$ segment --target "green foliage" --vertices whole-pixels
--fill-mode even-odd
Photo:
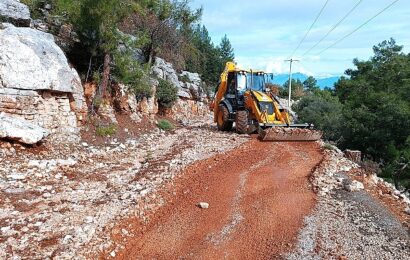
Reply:
[[[124,84],[128,86],[132,92],[136,95],[137,99],[140,100],[145,97],[150,98],[153,93],[150,85],[149,84],[149,79],[146,75],[144,66],[137,61],[134,56],[135,56],[134,50],[136,49],[139,43],[129,37],[122,34],[121,44],[121,48],[113,52],[113,56],[114,64],[112,72],[113,79]]]
[[[197,25],[188,32],[188,39],[190,44],[187,46],[186,53],[186,70],[198,72],[201,76],[201,79],[211,86],[215,87],[219,81],[219,77],[227,61],[234,61],[234,56],[233,49],[229,40],[226,35],[223,37],[219,46],[214,45],[205,26]]]
[[[313,95],[309,95],[302,97],[298,103],[294,104],[292,108],[296,112],[298,116],[298,120],[302,123],[313,123],[317,129],[324,131],[324,139],[332,141],[339,141],[342,131],[342,125],[343,121],[342,112],[342,105],[339,101],[337,97],[332,95],[332,93],[328,91],[323,91]]]
[[[158,102],[159,106],[164,109],[171,108],[172,106],[176,101],[178,97],[177,95],[178,91],[177,87],[176,87],[171,83],[165,80],[160,79],[159,82],[156,93],[156,95]]]
[[[96,134],[97,136],[106,137],[115,135],[117,131],[117,126],[115,124],[111,124],[107,126],[97,126],[96,129]]]
[[[317,85],[317,81],[314,77],[310,76],[303,82],[303,86],[306,92],[313,93],[320,90],[319,86]]]
[[[356,68],[346,70],[347,77],[342,77],[336,85],[334,91],[313,89],[308,96],[302,98],[298,104],[294,107],[299,116],[299,121],[312,122],[320,129],[324,130],[326,139],[336,142],[342,149],[346,148],[360,150],[370,159],[380,163],[382,170],[382,176],[393,181],[397,187],[401,185],[410,189],[410,55],[402,53],[402,47],[398,45],[391,39],[373,47],[374,56],[367,61],[352,60]],[[306,89],[312,89],[313,81],[304,83]]]
[[[163,130],[168,131],[174,129],[174,125],[170,122],[168,120],[162,119],[163,120],[159,120],[157,124],[158,128],[162,129]]]
[[[291,90],[292,91],[291,98],[294,100],[298,100],[305,95],[303,83],[298,79],[292,79]],[[279,92],[279,96],[283,98],[288,98],[289,92],[289,80],[287,80],[283,85]]]
[[[324,148],[324,149],[329,150],[335,150],[335,147],[332,145],[328,143],[325,143]]]
[[[183,76],[179,76],[179,80],[182,82],[187,83],[191,83],[191,82],[188,75],[181,75]]]

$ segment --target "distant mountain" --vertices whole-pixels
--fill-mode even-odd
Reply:
[[[321,78],[316,78],[318,86],[322,89],[326,87],[333,88],[335,83],[341,78],[338,76],[333,76],[335,77]],[[278,74],[274,76],[274,83],[282,86],[283,84],[287,82],[289,78],[289,74]],[[301,73],[294,73],[293,75],[292,73],[292,78],[298,80],[298,79],[303,82],[304,81],[308,78],[308,75]]]

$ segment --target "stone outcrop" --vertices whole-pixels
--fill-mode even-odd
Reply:
[[[120,84],[114,88],[114,105],[117,111],[119,110],[130,114],[131,118],[136,122],[140,122],[145,117],[153,120],[155,116],[159,111],[159,106],[156,97],[156,92],[159,82],[155,78],[167,80],[168,81],[178,88],[178,94],[179,98],[171,109],[166,111],[168,116],[170,116],[176,120],[183,121],[188,119],[192,119],[196,117],[202,117],[210,114],[206,96],[202,87],[203,83],[199,75],[200,74],[184,71],[178,74],[174,69],[172,64],[167,62],[162,59],[157,57],[151,70],[153,78],[149,79],[149,83],[152,87],[153,96],[149,98],[143,98],[139,100],[132,94],[130,92],[127,86]],[[86,98],[88,92],[86,86]]]
[[[40,141],[44,138],[48,136],[49,132],[45,129],[27,121],[26,120],[8,116],[0,112],[0,138],[4,138],[17,141],[22,143],[29,144],[34,144]]]
[[[34,29],[17,27],[10,24],[3,24],[4,28],[0,30],[0,111],[12,116],[22,118],[45,128],[52,133],[61,134],[62,137],[78,133],[77,119],[82,119],[81,114],[84,110],[83,88],[78,73],[70,67],[64,53],[55,43],[52,35]]]
[[[209,115],[209,109],[207,103],[207,99],[203,87],[203,83],[198,73],[193,73],[186,71],[182,71],[179,75],[175,70],[172,64],[167,62],[162,59],[157,57],[152,68],[152,73],[155,77],[169,81],[178,88],[178,94],[179,98],[171,110],[170,116],[177,120],[191,119],[195,117]]]
[[[17,26],[22,26],[29,27],[31,22],[30,13],[29,8],[25,5],[21,3],[17,0],[1,0],[0,3],[0,22],[7,22],[12,23]]]

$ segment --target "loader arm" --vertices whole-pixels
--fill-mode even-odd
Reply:
[[[214,114],[214,122],[217,122],[217,118],[220,111],[219,110],[219,106],[220,102],[224,99],[224,96],[227,90],[227,86],[228,76],[229,71],[234,71],[236,66],[233,62],[227,62],[224,70],[221,74],[220,78],[220,82],[217,88],[215,98],[212,106]]]

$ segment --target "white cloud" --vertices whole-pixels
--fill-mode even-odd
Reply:
[[[305,33],[323,4],[324,0],[312,0],[308,1],[296,0],[261,0],[256,2],[232,0],[221,1],[217,0],[195,0],[194,6],[204,6],[203,22],[208,29],[214,41],[218,43],[223,35],[227,34],[235,50],[237,61],[247,68],[261,69],[278,73],[286,73],[289,65],[282,61],[289,57]],[[384,7],[391,3],[391,0],[379,0],[377,1],[364,1],[359,6],[349,17],[306,57],[302,57],[302,62],[295,66],[295,70],[316,76],[321,75],[341,75],[347,68],[352,67],[352,60],[357,57],[364,60],[368,59],[372,54],[372,46],[391,37],[395,38],[397,43],[405,46],[405,51],[410,51],[410,37],[408,37],[408,29],[410,25],[410,1],[400,1],[391,8],[349,37],[319,56],[318,53],[335,42],[374,15]],[[321,39],[346,13],[359,0],[346,0],[344,1],[330,1],[319,20],[294,56],[300,56]]]

